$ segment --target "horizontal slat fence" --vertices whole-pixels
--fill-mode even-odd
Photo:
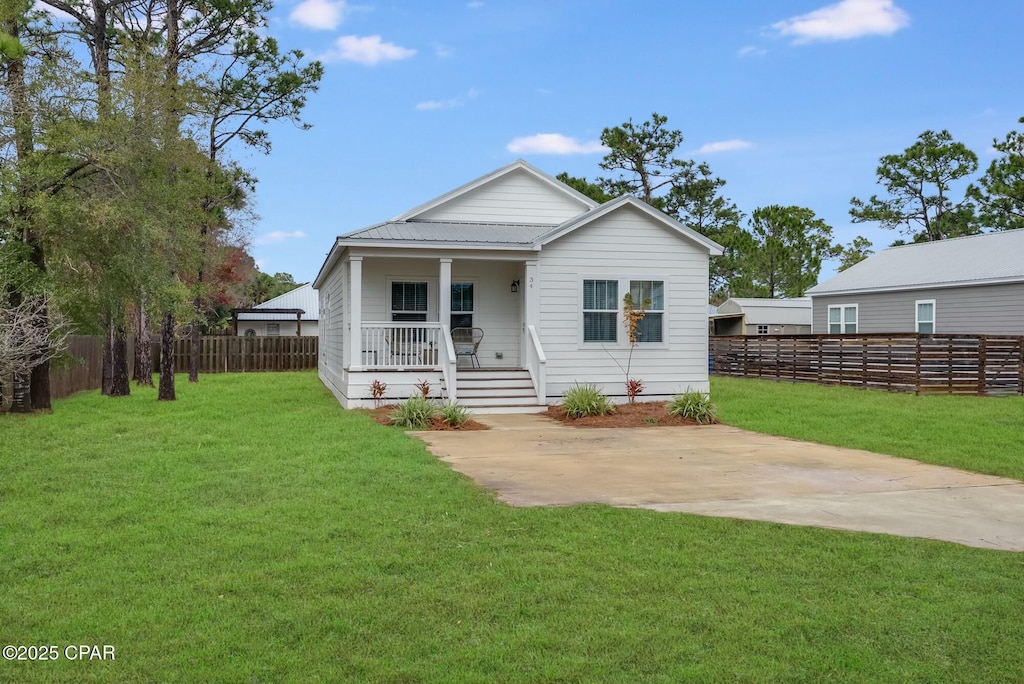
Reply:
[[[200,345],[200,373],[282,371],[317,369],[318,351],[318,336],[260,337],[203,336]],[[175,372],[188,372],[190,365],[191,342],[187,339],[177,339],[175,343]],[[159,368],[155,360],[154,367]]]
[[[712,374],[720,375],[855,386],[918,393],[969,394],[987,396],[1024,395],[1024,336],[881,334],[859,335],[734,336],[710,337],[710,366]]]

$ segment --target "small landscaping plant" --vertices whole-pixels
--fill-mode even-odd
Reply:
[[[438,415],[438,407],[424,396],[414,394],[396,408],[390,415],[392,424],[409,429],[424,429],[430,426],[432,419]]]
[[[415,386],[420,392],[424,398],[428,398],[430,396],[431,388],[431,384],[426,380],[420,380]]]
[[[387,387],[386,383],[381,382],[379,379],[374,379],[370,387],[371,391],[371,395],[373,399],[375,408],[379,408],[383,402]]]
[[[469,412],[463,407],[455,403],[448,403],[439,409],[438,414],[448,425],[455,427],[460,427],[466,424],[469,420]]]
[[[609,400],[596,386],[589,384],[577,384],[563,395],[562,407],[567,415],[573,418],[580,418],[588,416],[603,415],[614,412],[614,407]]]
[[[717,422],[716,407],[712,403],[708,394],[690,389],[683,393],[675,395],[667,407],[670,414],[694,420],[700,424],[709,424]]]

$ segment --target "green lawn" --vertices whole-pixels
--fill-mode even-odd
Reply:
[[[911,458],[920,461],[1024,480],[1024,397],[993,398],[968,396],[930,395],[926,396],[842,387],[827,387],[806,383],[782,383],[766,380],[719,377],[712,376],[712,398],[724,423],[764,433]]]
[[[594,506],[536,509],[510,509],[428,454],[419,441],[340,408],[312,373],[205,376],[197,387],[180,380],[178,403],[157,403],[152,390],[113,400],[89,392],[58,403],[53,415],[0,418],[0,644],[110,644],[117,648],[114,662],[0,662],[0,681],[386,681],[392,682],[759,681],[782,680],[1003,682],[1020,678],[1024,663],[1024,555],[970,548],[939,542]],[[725,418],[742,386],[715,384]]]

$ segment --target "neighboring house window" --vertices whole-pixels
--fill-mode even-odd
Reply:
[[[266,336],[280,336],[280,323],[266,323]]]
[[[474,286],[473,282],[453,282],[451,286],[451,311],[450,328],[473,328],[473,314],[475,309]]]
[[[619,307],[618,296],[618,280],[583,280],[583,342],[617,342],[617,316]]]
[[[828,330],[829,334],[851,333],[858,333],[858,305],[837,305],[828,307]]]
[[[249,328],[245,330],[244,335],[246,337],[254,337],[256,336],[256,332],[253,328]]]
[[[404,282],[396,281],[391,283],[391,302],[392,322],[425,322],[427,318],[427,282]]]
[[[769,325],[757,325],[757,335],[769,335]]]
[[[637,326],[637,343],[663,343],[664,293],[664,281],[643,281],[630,281],[629,285],[635,309],[644,308],[646,313]]]
[[[935,300],[918,300],[916,303],[916,331],[921,334],[931,334],[935,333]]]

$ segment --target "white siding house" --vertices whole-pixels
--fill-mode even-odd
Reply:
[[[320,294],[320,377],[346,408],[372,405],[370,386],[375,380],[387,384],[387,400],[405,399],[425,379],[434,393],[472,407],[494,410],[542,410],[576,383],[594,383],[615,400],[625,400],[625,367],[630,350],[623,318],[623,297],[631,291],[638,303],[649,299],[639,345],[633,350],[630,375],[645,382],[644,400],[659,400],[690,388],[707,391],[708,257],[722,253],[719,245],[630,196],[599,205],[521,159],[391,220],[338,238],[314,283]],[[460,340],[467,327],[482,335],[474,357]]]

